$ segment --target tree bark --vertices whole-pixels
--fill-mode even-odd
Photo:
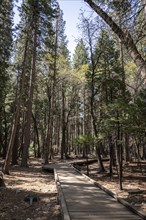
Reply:
[[[17,165],[18,164],[17,159],[18,159],[18,155],[19,141],[19,135],[20,131],[19,133],[20,126],[18,122],[17,129],[17,131],[15,136],[14,145],[12,152],[12,165]]]
[[[27,117],[26,121],[26,125],[24,135],[24,142],[22,156],[21,166],[23,167],[27,167],[28,165],[27,166],[28,155],[28,151],[30,143],[30,130],[31,126],[32,108],[33,95],[35,79],[36,71],[36,61],[37,49],[36,51],[37,45],[37,33],[38,31],[37,16],[34,21],[35,26],[33,40],[33,47],[32,64],[30,80],[30,86],[29,91],[28,104],[26,116]]]
[[[6,158],[4,163],[3,172],[5,174],[9,174],[9,168],[11,157],[12,152],[14,144],[17,128],[18,123],[19,121],[21,106],[22,99],[22,95],[24,87],[25,71],[26,57],[28,45],[28,39],[27,37],[25,45],[24,54],[23,66],[21,78],[20,85],[20,90],[19,94],[20,94],[18,99],[17,102],[16,113],[15,111],[14,121],[12,127],[10,139],[7,152]]]
[[[36,158],[40,158],[41,156],[41,151],[40,147],[39,134],[37,124],[36,118],[33,114],[32,112],[33,122],[34,120],[34,126],[36,134],[38,147],[36,156],[38,157]]]
[[[123,153],[122,138],[122,132],[121,125],[119,119],[119,113],[117,110],[117,133],[116,148],[116,158],[118,170],[119,184],[120,190],[124,189],[123,188],[122,184],[123,180]]]
[[[66,142],[65,137],[66,139],[65,134],[66,134],[65,119],[65,93],[63,85],[62,88],[62,124],[61,125],[62,129],[62,133],[61,148],[61,158],[62,160],[65,152]]]

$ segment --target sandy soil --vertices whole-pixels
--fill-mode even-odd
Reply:
[[[60,206],[57,202],[57,192],[53,174],[43,172],[41,168],[42,164],[41,165],[41,160],[35,159],[31,159],[30,162],[29,168],[24,169],[19,166],[14,166],[10,171],[10,175],[4,175],[4,179],[6,186],[5,188],[0,188],[0,220],[61,220]]]

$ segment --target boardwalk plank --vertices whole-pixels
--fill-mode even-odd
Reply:
[[[111,220],[109,219],[116,220],[138,220],[143,219],[137,215],[133,213],[124,206],[118,202],[113,198],[103,191],[96,186],[84,176],[75,171],[73,167],[72,167],[66,163],[61,163],[56,165],[54,165],[57,178],[56,182],[59,181],[61,193],[61,196],[63,196],[63,207],[66,206],[65,209],[64,220],[84,220]]]
[[[110,217],[108,213],[106,214],[97,212],[90,214],[89,214],[85,212],[73,213],[75,212],[70,212],[70,215],[71,219],[75,220],[82,219],[82,220],[84,219],[93,220],[98,219],[96,220],[100,219],[102,220],[102,219],[106,220],[113,219],[122,220],[120,219],[134,220],[138,220],[142,219],[136,216],[137,215],[133,216],[129,215],[125,214],[125,215],[123,214],[122,216],[119,212],[119,214],[113,214],[115,213],[110,214]]]

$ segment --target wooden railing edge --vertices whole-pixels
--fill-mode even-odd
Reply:
[[[58,199],[61,207],[62,217],[63,215],[63,220],[71,220],[69,214],[66,203],[63,193],[59,179],[57,172],[57,171],[54,167],[54,177],[58,193]]]

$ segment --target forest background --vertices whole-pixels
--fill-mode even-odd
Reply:
[[[81,35],[74,52],[72,60],[69,53],[65,31],[65,23],[62,12],[57,1],[45,0],[25,0],[19,8],[20,14],[20,23],[13,29],[14,14],[13,10],[16,0],[3,0],[0,7],[0,120],[0,155],[4,160],[3,173],[9,174],[10,162],[14,165],[19,163],[22,167],[28,167],[28,156],[42,157],[47,164],[54,155],[59,153],[61,159],[68,158],[71,154],[84,157],[91,155],[98,157],[98,164],[100,172],[105,171],[102,157],[108,156],[110,163],[108,172],[112,175],[116,163],[119,176],[121,190],[122,188],[122,179],[123,163],[136,160],[140,162],[146,159],[146,91],[145,87],[146,67],[146,0],[98,0],[94,1],[84,0],[96,14],[86,17],[83,11],[80,15],[80,21],[79,28]]]

